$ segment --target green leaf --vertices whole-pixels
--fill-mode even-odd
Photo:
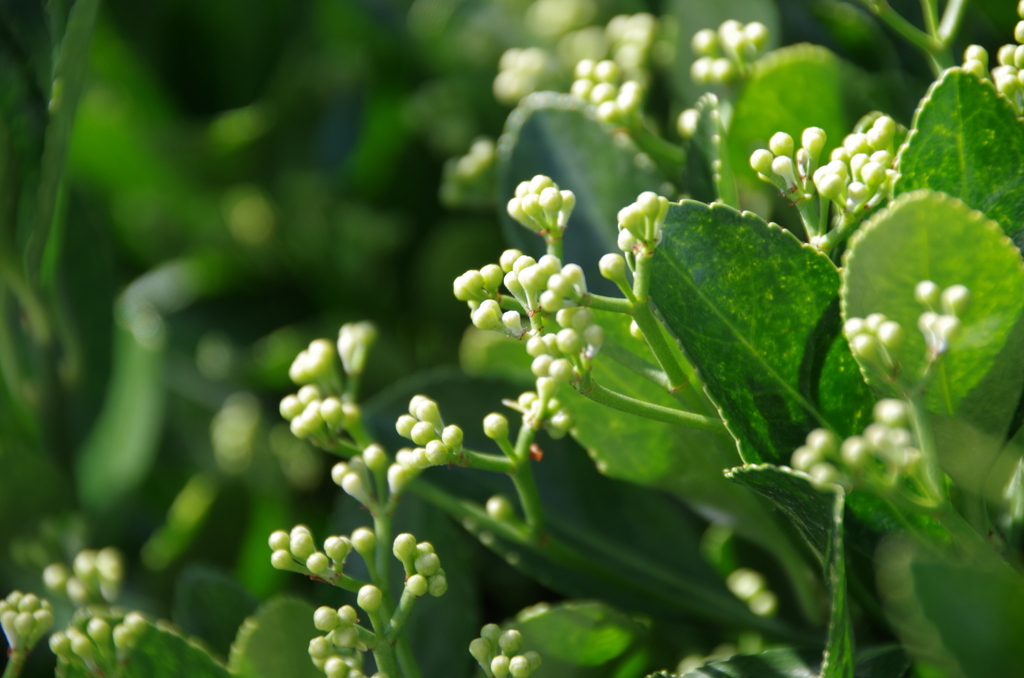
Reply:
[[[230,666],[232,674],[245,678],[317,678],[323,676],[312,663],[308,654],[308,644],[311,639],[321,634],[313,624],[314,607],[305,601],[285,596],[279,596],[262,605],[255,615],[246,619],[239,629],[230,654]]]
[[[636,200],[639,193],[649,190],[658,191],[664,181],[647,156],[640,153],[626,134],[614,132],[612,128],[596,118],[595,107],[573,96],[550,93],[535,93],[523,99],[507,121],[504,133],[499,140],[498,179],[498,210],[508,242],[527,253],[543,252],[542,239],[508,217],[505,207],[520,182],[539,174],[549,175],[562,189],[573,190],[577,200],[564,240],[564,260],[584,266],[588,282],[595,291],[613,291],[615,287],[598,274],[596,263],[604,253],[617,251],[617,211]]]
[[[707,387],[708,394],[718,405],[728,428],[738,440],[740,454],[746,462],[785,462],[813,428],[828,427],[844,437],[860,431],[869,420],[873,399],[841,334],[838,302],[839,274],[829,260],[777,226],[767,224],[756,215],[685,200],[670,207],[662,241],[654,256],[651,292],[659,310]]]
[[[974,678],[1024,675],[1024,651],[1018,641],[1024,634],[1024,578],[992,552],[988,544],[972,534],[975,542],[952,553],[916,545],[909,540],[891,539],[883,544],[878,553],[879,583],[888,616],[906,648],[917,660],[931,663],[948,672],[944,675],[958,675]]]
[[[764,465],[739,467],[727,473],[729,478],[760,493],[771,501],[787,517],[809,546],[821,565],[823,578],[827,582],[831,595],[831,608],[827,642],[820,672],[821,678],[852,678],[854,663],[854,638],[847,600],[846,569],[843,532],[845,493],[839,485],[819,485],[812,482],[806,474],[774,466]]]
[[[77,459],[76,476],[79,494],[86,507],[98,514],[109,510],[118,504],[142,482],[152,466],[160,436],[164,404],[163,380],[165,343],[162,319],[151,310],[144,321],[153,325],[139,324],[139,334],[120,323],[116,328],[112,374],[102,410]]]
[[[147,623],[145,630],[123,664],[123,668],[117,675],[121,678],[180,678],[184,676],[191,678],[228,678],[232,675],[204,649],[164,625],[154,625]],[[59,664],[56,675],[62,678],[86,678],[95,674],[75,665]]]
[[[822,47],[800,44],[772,51],[754,64],[751,75],[738,97],[729,129],[729,150],[736,177],[756,186],[762,185],[750,165],[750,156],[757,149],[766,148],[772,135],[781,130],[799,140],[804,128],[815,126],[824,129],[829,139],[823,155],[840,143],[850,126],[843,109],[843,81],[840,61],[834,54]]]
[[[682,675],[680,678],[818,678],[819,652],[812,650],[799,650],[791,648],[772,649],[756,655],[737,655],[727,660],[713,662]]]
[[[459,365],[466,374],[479,377],[496,377],[527,387],[533,383],[535,377],[530,369],[532,358],[525,350],[523,342],[506,336],[497,332],[481,330],[471,326],[466,329],[459,347]]]
[[[523,635],[523,650],[534,650],[541,654],[543,663],[536,673],[537,678],[554,678],[560,676],[586,676],[590,677],[620,675],[616,669],[646,641],[647,631],[642,625],[603,603],[594,601],[571,601],[555,605],[543,603],[524,609],[508,627],[518,629]],[[579,670],[599,666],[602,670]]]
[[[207,566],[193,564],[186,567],[179,576],[175,588],[172,615],[173,622],[189,633],[203,639],[213,651],[224,657],[228,655],[239,626],[256,607],[258,603],[234,578]]]
[[[956,284],[966,285],[971,292],[971,306],[963,316],[961,333],[938,363],[924,400],[928,409],[939,416],[936,425],[943,467],[973,491],[980,491],[985,476],[992,470],[981,457],[998,454],[1020,396],[1024,371],[1024,322],[1024,273],[1020,253],[996,224],[958,200],[939,193],[919,191],[899,197],[889,208],[872,217],[851,246],[844,266],[843,317],[865,317],[871,313],[882,313],[903,325],[906,339],[896,354],[902,374],[920,375],[925,367],[925,343],[916,323],[924,308],[914,299],[914,288],[920,280],[931,280],[943,288]],[[872,384],[881,394],[899,393],[874,370],[866,370]],[[978,479],[979,466],[986,468]]]
[[[956,197],[995,220],[1018,245],[1024,244],[1024,172],[1024,126],[1009,100],[997,92],[992,84],[956,67],[944,72],[922,100],[914,117],[912,130],[898,157],[899,176],[893,189],[897,195],[924,188],[944,192]]]

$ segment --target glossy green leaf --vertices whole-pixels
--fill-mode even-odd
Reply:
[[[651,292],[659,310],[699,374],[737,441],[745,462],[785,462],[812,429],[825,426],[846,437],[868,424],[873,399],[841,334],[838,297],[839,273],[828,259],[777,226],[767,224],[756,215],[685,200],[670,207],[662,241],[654,256]]]
[[[756,655],[738,655],[726,660],[713,662],[682,675],[680,678],[818,678],[818,666],[820,662],[820,654],[813,650],[799,650],[788,648],[772,649]]]
[[[537,678],[553,678],[560,676],[619,676],[617,670],[623,659],[636,650],[646,639],[647,631],[642,625],[603,603],[594,601],[572,601],[555,605],[542,603],[523,610],[508,627],[518,629],[523,635],[523,649],[537,651],[544,660],[536,674]],[[603,670],[579,671],[591,667]]]
[[[891,540],[883,545],[878,556],[879,584],[887,614],[907,650],[915,659],[932,664],[953,675],[975,678],[1024,675],[1024,650],[1019,642],[1024,630],[1024,578],[994,553],[988,544],[972,533],[973,543],[954,554],[913,544],[908,540]]]
[[[227,656],[240,624],[254,611],[258,603],[234,578],[210,567],[194,564],[186,567],[179,576],[175,588],[172,612],[172,621],[189,633],[204,640],[211,650],[223,657]]]
[[[575,97],[551,93],[537,93],[524,98],[509,118],[499,143],[498,176],[498,209],[506,237],[511,244],[527,252],[543,252],[542,239],[509,218],[505,208],[518,183],[539,174],[549,175],[562,189],[573,190],[577,200],[564,240],[564,260],[584,266],[588,282],[595,291],[612,291],[615,287],[598,274],[596,263],[604,253],[617,251],[617,212],[636,200],[639,193],[649,190],[658,191],[664,181],[647,156],[639,153],[629,137],[597,119],[594,107]]]
[[[768,141],[775,132],[783,131],[798,140],[805,128],[816,126],[825,130],[828,140],[825,152],[840,143],[850,126],[843,108],[843,84],[840,60],[824,47],[800,44],[773,51],[755,63],[750,77],[736,101],[729,134],[729,150],[737,177],[755,185],[761,185],[750,165],[750,156],[756,149],[768,147]]]
[[[121,678],[180,678],[186,676],[190,678],[228,678],[232,675],[203,648],[162,624],[154,625],[147,623],[146,629],[141,635],[117,674]],[[56,675],[60,678],[86,678],[97,674],[85,671],[85,667],[61,663],[57,668]]]
[[[844,551],[844,515],[845,493],[839,485],[816,485],[805,474],[785,468],[765,465],[740,467],[727,472],[729,478],[760,493],[768,499],[789,519],[796,530],[806,541],[822,567],[822,578],[827,582],[831,596],[830,616],[827,642],[820,672],[821,678],[852,678],[854,665],[854,637],[847,599],[846,566]]]
[[[939,193],[919,191],[902,197],[870,220],[852,244],[844,264],[843,317],[865,317],[872,313],[882,313],[903,325],[906,339],[896,354],[902,374],[919,375],[924,370],[926,354],[924,339],[916,324],[924,308],[913,298],[916,283],[929,279],[943,288],[956,284],[966,285],[971,292],[971,305],[961,319],[964,327],[948,353],[940,359],[926,397],[929,410],[941,414],[955,414],[971,392],[983,387],[984,406],[974,408],[1003,410],[1003,434],[1020,395],[1024,352],[1016,351],[1000,360],[1003,347],[1022,330],[1016,328],[1024,307],[1024,270],[1019,252],[996,224],[958,200]],[[892,393],[892,387],[874,370],[865,370],[871,382],[881,393]],[[1000,372],[985,380],[998,363]]]
[[[305,601],[284,596],[272,599],[259,608],[256,614],[246,619],[239,629],[230,654],[230,666],[232,674],[244,678],[316,678],[322,675],[312,663],[308,654],[309,640],[321,634],[313,624],[314,607]]]
[[[957,68],[952,68],[943,73],[921,102],[914,117],[912,130],[898,157],[899,178],[894,189],[896,195],[924,188],[943,192],[958,198],[997,222],[1020,246],[1023,242],[1024,212],[1024,126],[1009,100],[997,93],[992,83]]]

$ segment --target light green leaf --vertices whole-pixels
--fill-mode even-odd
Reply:
[[[1024,651],[1019,641],[1024,634],[1024,578],[994,553],[988,544],[972,534],[974,542],[967,547],[962,543],[955,554],[917,546],[909,540],[890,539],[880,547],[878,556],[879,586],[888,616],[908,652],[918,660],[930,663],[945,671],[945,675],[975,678],[1024,675]]]
[[[730,125],[729,148],[736,176],[750,184],[761,185],[749,163],[750,155],[759,148],[766,148],[772,135],[781,130],[799,140],[804,128],[816,126],[825,130],[828,140],[824,154],[840,143],[850,126],[844,112],[842,73],[839,58],[823,47],[800,44],[773,51],[755,63],[750,78],[738,97]]]
[[[782,467],[764,465],[740,467],[727,473],[729,478],[760,493],[771,501],[791,522],[810,547],[822,567],[822,577],[827,582],[831,595],[830,617],[827,642],[820,672],[821,678],[852,678],[854,666],[854,637],[847,601],[846,568],[844,549],[844,515],[845,493],[839,485],[816,485],[805,474]]]
[[[521,611],[509,626],[519,630],[523,636],[523,649],[537,651],[544,660],[536,674],[537,678],[554,678],[560,676],[619,676],[618,669],[623,660],[635,652],[646,640],[647,632],[645,628],[625,615],[602,603],[594,601],[571,601],[557,605],[539,604]],[[588,667],[602,667],[603,670],[580,671]],[[636,676],[642,672],[642,665],[639,670],[630,675]]]
[[[173,622],[189,633],[203,639],[213,651],[223,657],[227,656],[240,624],[256,607],[258,603],[234,578],[207,566],[193,564],[186,567],[179,576],[175,588],[172,615]]]
[[[951,68],[942,74],[921,102],[914,117],[912,130],[898,157],[899,177],[893,190],[897,195],[924,188],[943,192],[958,198],[997,222],[1018,245],[1024,244],[1024,172],[1024,126],[1010,102],[996,91],[992,83],[957,68]]]
[[[928,191],[919,191],[899,197],[888,209],[874,216],[855,239],[846,258],[843,276],[843,314],[845,318],[881,313],[903,325],[906,339],[896,354],[902,375],[919,375],[924,370],[926,357],[924,338],[916,324],[924,308],[913,298],[916,284],[929,279],[943,288],[959,283],[971,290],[971,306],[962,317],[963,329],[939,363],[927,394],[927,407],[933,412],[947,415],[957,413],[966,397],[983,386],[983,391],[976,394],[986,403],[973,409],[1002,411],[1001,418],[988,414],[988,420],[1002,420],[1002,429],[991,433],[1002,436],[1019,398],[1024,360],[1024,352],[1016,350],[999,358],[1007,342],[1021,331],[1016,326],[1024,308],[1024,273],[1020,253],[998,226],[957,199]],[[872,385],[883,394],[893,393],[892,388],[876,371],[866,370]],[[998,363],[1000,372],[985,380]]]
[[[713,662],[682,675],[680,678],[818,678],[819,653],[812,650],[798,650],[790,648],[772,649],[756,655],[737,655],[727,660]]]
[[[523,99],[507,121],[504,133],[499,140],[498,179],[498,210],[508,242],[524,251],[532,253],[544,251],[541,239],[511,219],[505,208],[518,183],[539,174],[549,175],[562,189],[573,190],[577,200],[564,240],[564,260],[584,266],[588,282],[597,291],[613,291],[615,287],[598,274],[596,263],[604,253],[617,251],[617,211],[636,200],[639,193],[649,190],[658,191],[664,181],[647,156],[639,153],[629,137],[597,119],[594,106],[572,96],[545,92],[533,94]]]
[[[777,226],[767,224],[756,215],[685,200],[670,207],[662,242],[655,253],[651,291],[658,308],[720,409],[727,426],[738,441],[741,457],[747,462],[785,462],[813,428],[828,427],[845,437],[863,429],[869,420],[873,399],[841,334],[838,302],[839,274],[829,260]]]
[[[313,624],[314,607],[306,602],[292,597],[280,596],[265,603],[254,616],[247,618],[240,627],[230,654],[230,666],[232,674],[245,678],[318,678],[323,676],[312,663],[308,654],[308,644],[311,639],[322,634]]]

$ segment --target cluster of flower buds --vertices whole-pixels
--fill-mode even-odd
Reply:
[[[830,430],[821,428],[811,431],[807,436],[804,445],[796,449],[791,457],[790,465],[794,469],[807,473],[814,482],[821,484],[844,484],[848,481],[838,470],[836,464],[839,459],[839,445],[836,435]]]
[[[657,32],[657,20],[654,15],[644,12],[632,15],[617,15],[608,22],[605,31],[612,53],[614,61],[620,65],[631,79],[638,80],[642,83],[647,81],[640,79],[646,77],[645,69]]]
[[[541,661],[540,655],[534,651],[520,652],[524,641],[519,631],[512,629],[502,632],[497,624],[487,624],[481,630],[481,635],[470,643],[469,652],[480,665],[488,678],[526,678],[539,668]]]
[[[406,577],[405,590],[411,596],[420,597],[429,593],[432,597],[441,597],[447,590],[448,585],[445,572],[441,567],[440,561],[430,542],[417,542],[413,534],[405,533],[397,536],[393,543],[393,554],[403,565]]]
[[[409,481],[421,471],[432,466],[461,463],[462,444],[464,436],[461,428],[453,424],[446,426],[441,417],[437,403],[426,396],[416,394],[409,402],[409,414],[402,414],[396,422],[396,431],[403,437],[417,444],[417,448],[404,448],[396,454],[395,462],[388,468],[387,476],[390,489],[393,495],[399,494]]]
[[[521,98],[539,89],[549,78],[554,69],[553,56],[543,49],[538,47],[524,48],[511,48],[504,53],[499,62],[499,71],[493,83],[493,91],[497,100],[506,105],[515,106]]]
[[[296,394],[289,395],[282,399],[279,412],[289,422],[292,433],[300,439],[310,439],[323,445],[329,445],[331,441],[337,438],[340,432],[347,429],[360,419],[360,408],[353,403],[343,401],[335,396],[324,397],[319,388],[311,383],[301,387]]]
[[[86,671],[91,675],[107,676],[118,675],[128,655],[149,627],[145,619],[139,612],[130,612],[122,616],[115,610],[104,610],[102,614],[76,615],[67,629],[53,633],[49,640],[49,646],[58,659],[58,672],[61,665],[70,665]]]
[[[827,135],[821,128],[812,127],[804,130],[801,136],[802,147],[796,150],[793,137],[784,132],[777,132],[769,141],[769,150],[761,149],[754,152],[750,159],[750,165],[758,174],[759,178],[776,186],[784,196],[794,204],[813,198],[817,190],[811,178],[819,168],[819,160],[827,140]]]
[[[362,658],[360,654],[368,649],[365,641],[369,632],[357,626],[358,614],[354,607],[347,604],[337,609],[325,606],[318,608],[313,615],[314,626],[326,634],[314,638],[309,642],[308,651],[313,663],[327,674],[329,678],[333,675],[348,678],[352,669],[359,669],[362,665]],[[345,666],[333,666],[339,662]],[[327,663],[332,664],[329,671]]]
[[[549,375],[536,379],[536,391],[528,391],[521,394],[516,401],[502,401],[505,405],[521,413],[525,424],[535,429],[545,428],[552,438],[559,439],[565,436],[575,424],[575,418],[556,396],[559,381]],[[508,434],[508,421],[502,414],[492,413],[484,419],[484,432],[489,438],[499,441],[507,440]]]
[[[691,44],[692,50],[698,58],[691,66],[691,76],[696,84],[727,84],[748,76],[752,63],[763,54],[769,39],[769,32],[766,26],[759,22],[752,22],[745,25],[735,20],[728,20],[721,24],[717,32],[711,29],[700,30],[693,37]]]
[[[575,195],[570,190],[560,190],[551,178],[544,175],[537,175],[530,180],[521,182],[517,185],[514,197],[507,203],[507,213],[520,224],[544,237],[547,243],[560,240],[576,203]]]
[[[343,570],[346,558],[354,548],[365,560],[371,558],[377,542],[373,531],[366,528],[357,528],[350,537],[340,536],[330,536],[324,542],[322,552],[318,550],[311,531],[305,525],[296,525],[289,533],[281,529],[270,534],[269,545],[272,551],[271,564],[276,569],[290,571],[321,579],[333,584],[344,581]]]
[[[336,354],[334,345],[328,339],[316,339],[311,342],[307,349],[302,350],[293,361],[289,369],[289,378],[297,385],[318,385],[325,390],[340,390],[340,377],[337,370]]]
[[[383,448],[377,444],[371,444],[365,448],[360,455],[355,455],[346,462],[339,462],[334,465],[331,472],[332,480],[343,490],[358,501],[366,508],[373,510],[379,508],[388,497],[379,496],[376,489],[376,484],[371,476],[371,472],[382,479],[389,466],[389,458]]]
[[[497,150],[493,139],[482,137],[474,141],[466,155],[450,160],[445,164],[440,193],[441,200],[448,207],[459,207],[480,204],[490,204],[490,200],[484,197],[484,193],[493,192],[497,159]]]
[[[662,228],[668,212],[669,200],[649,190],[640,194],[635,202],[620,210],[617,215],[619,231],[617,241],[618,246],[624,253],[636,255],[641,250],[647,253],[651,253],[660,241]]]
[[[80,551],[75,557],[70,569],[62,563],[52,563],[43,570],[44,585],[52,592],[67,596],[75,604],[82,605],[92,601],[101,601],[112,602],[117,599],[124,574],[123,560],[120,552],[116,548],[108,547],[97,551],[89,549]]]
[[[533,358],[531,368],[536,377],[550,377],[559,382],[568,383],[578,380],[582,375],[591,369],[593,361],[604,341],[604,332],[601,326],[596,324],[593,311],[587,308],[573,307],[559,310],[556,314],[556,321],[562,329],[557,332],[532,337],[527,343],[527,351]]]
[[[856,132],[846,136],[842,145],[832,151],[830,161],[813,172],[813,180],[819,194],[836,205],[837,210],[847,219],[861,217],[886,199],[898,174],[894,169],[896,124],[889,116],[880,116],[865,133]]]
[[[13,591],[4,599],[0,599],[0,625],[7,640],[10,656],[18,653],[23,657],[28,654],[39,640],[53,624],[53,612],[49,602],[31,593],[25,594],[19,591]]]
[[[771,616],[776,612],[778,604],[777,596],[767,588],[765,578],[759,573],[748,568],[740,568],[730,573],[726,580],[727,586],[732,593],[746,603],[752,612],[760,616]]]
[[[350,378],[360,376],[364,369],[368,352],[377,337],[377,328],[369,321],[360,321],[362,322],[346,323],[340,328],[337,343],[337,348],[344,371]]]
[[[991,77],[998,91],[1007,97],[1019,112],[1024,111],[1024,1],[1018,4],[1018,15],[1021,20],[1016,24],[1014,34],[1015,43],[1005,44],[997,52],[998,65],[991,70]],[[980,45],[970,45],[965,50],[962,68],[984,79],[988,75],[989,53]]]
[[[575,78],[569,93],[584,99],[597,106],[598,117],[609,123],[626,127],[632,127],[639,123],[644,91],[641,83],[631,80],[619,85],[620,77],[620,68],[617,62],[611,60],[595,61],[591,59],[584,59],[577,64],[575,70]]]

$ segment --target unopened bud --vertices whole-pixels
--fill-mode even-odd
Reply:
[[[508,436],[508,420],[502,415],[497,413],[493,413],[486,416],[483,423],[483,427],[485,435],[493,440],[506,439]]]
[[[382,602],[382,593],[376,586],[370,585],[366,585],[361,587],[357,594],[357,603],[361,608],[369,613],[375,613],[380,609]]]

